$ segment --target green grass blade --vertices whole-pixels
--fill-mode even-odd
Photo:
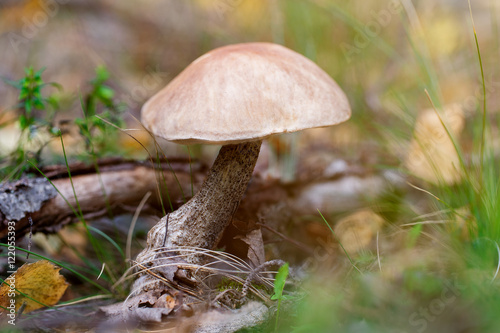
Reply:
[[[107,292],[105,293],[110,293],[106,288],[102,286],[81,274],[75,270],[60,262],[41,255],[25,249],[15,246],[15,248],[25,253],[44,259],[53,263],[71,272],[86,282],[87,282],[91,284],[101,290]],[[0,243],[0,245],[8,249],[9,245],[4,243]]]
[[[351,264],[358,272],[362,274],[362,273],[356,265],[340,241],[337,237],[334,231],[331,227],[326,219],[322,214],[319,209],[317,209],[322,219],[330,230],[335,239],[337,240],[340,245],[342,249],[346,255]]]
[[[95,227],[89,226],[89,229],[93,231],[98,234],[104,238],[114,246],[119,252],[121,256],[125,259],[125,255],[123,251],[119,245],[111,238],[103,232]]]

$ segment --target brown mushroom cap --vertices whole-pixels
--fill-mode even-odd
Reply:
[[[348,101],[344,93],[334,80],[313,62],[305,57],[280,45],[268,43],[244,43],[217,48],[200,57],[191,64],[164,88],[146,102],[142,109],[142,123],[154,134],[174,142],[185,144],[201,143],[208,144],[231,144],[263,139],[274,134],[299,131],[305,129],[335,125],[348,119],[351,113]]]

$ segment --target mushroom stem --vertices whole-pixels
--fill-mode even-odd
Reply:
[[[168,225],[167,237],[165,238],[165,225],[167,216],[163,217],[148,233],[147,246],[137,257],[137,262],[146,262],[156,255],[155,249],[164,247],[169,248],[181,246],[188,246],[212,249],[216,246],[221,237],[224,230],[229,224],[247,187],[258,157],[262,140],[231,145],[226,145],[222,147],[199,192],[185,204],[175,211],[168,215]],[[204,259],[194,255],[184,259],[192,263],[201,263]]]

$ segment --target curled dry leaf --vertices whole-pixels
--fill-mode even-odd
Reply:
[[[251,264],[255,267],[262,265],[265,261],[265,256],[264,245],[261,230],[260,228],[251,231],[244,236],[236,236],[235,239],[240,239],[248,246],[247,257]]]
[[[65,279],[59,272],[61,268],[46,260],[42,260],[32,263],[27,263],[20,267],[17,271],[7,278],[0,288],[0,305],[6,308],[12,303],[11,300],[15,299],[16,312],[22,304],[27,303],[23,312],[27,313],[45,306],[53,306],[60,300],[67,288],[68,284]],[[18,291],[19,291],[30,297],[22,296]],[[11,286],[17,290],[12,291]],[[2,315],[4,309],[0,309]]]

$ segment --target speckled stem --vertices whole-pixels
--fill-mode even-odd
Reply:
[[[164,246],[168,248],[180,246],[189,246],[213,249],[220,239],[224,230],[228,225],[247,187],[258,157],[262,141],[254,141],[245,143],[223,146],[199,192],[190,200],[177,210],[168,215],[168,231],[165,245],[165,227],[166,217],[162,218],[148,233],[147,246],[137,257],[137,262],[146,262],[152,259],[157,252],[153,251]],[[196,256],[190,256],[186,261],[194,263],[201,263],[203,259]]]

